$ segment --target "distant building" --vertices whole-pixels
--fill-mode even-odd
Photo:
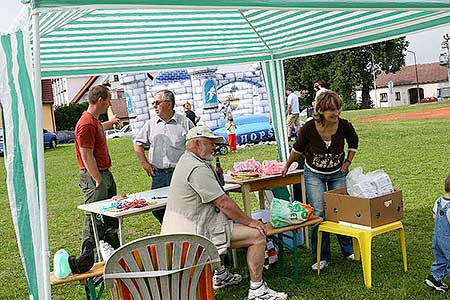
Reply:
[[[417,64],[418,81],[418,85],[416,79],[416,74],[415,65],[409,65],[404,67],[399,71],[395,73],[382,73],[377,76],[376,81],[376,89],[370,90],[370,97],[375,107],[388,107],[412,104],[416,103],[422,99],[429,97],[434,97],[439,98],[443,96],[443,91],[450,87],[448,80],[448,72],[447,67],[442,66],[438,63],[431,63],[427,64]],[[356,91],[357,100],[361,102],[361,91],[360,89]]]
[[[51,131],[55,131],[56,126],[55,125],[55,119],[53,106],[54,104],[54,99],[52,91],[52,83],[50,79],[46,79],[41,81],[42,97],[42,125],[44,129]],[[2,126],[2,111],[0,105],[0,129]]]

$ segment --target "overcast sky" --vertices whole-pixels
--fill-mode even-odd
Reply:
[[[443,34],[448,33],[450,34],[450,25],[445,26],[437,29],[426,31],[407,36],[407,38],[410,42],[409,50],[415,52],[418,64],[435,62],[439,61],[439,55],[441,52],[441,43]],[[2,8],[0,11],[0,32],[5,32],[18,14],[23,6],[20,2],[20,0],[3,0],[1,4]],[[406,64],[414,64],[414,57],[412,53],[407,53],[406,58]]]

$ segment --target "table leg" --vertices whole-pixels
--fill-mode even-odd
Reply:
[[[304,173],[302,173],[301,175],[300,173],[301,183],[300,181],[301,187],[302,202],[305,204],[307,204],[306,194],[305,181],[304,177]],[[304,229],[304,235],[305,245],[308,250],[310,247],[309,231],[309,227],[307,225]]]
[[[120,245],[121,247],[124,243],[123,230],[123,218],[121,217],[118,218],[119,226],[119,239]]]
[[[244,211],[248,216],[251,216],[250,196],[250,187],[248,184],[244,184],[241,188],[242,194],[243,199]]]
[[[231,253],[232,252],[233,267],[236,269],[238,268],[237,250],[236,249],[232,249]]]
[[[91,222],[93,230],[94,238],[96,245],[97,252],[97,256],[100,262],[103,258],[101,255],[100,249],[100,245],[98,231],[96,225],[95,215],[94,213],[90,213]]]
[[[259,192],[258,190],[259,205],[260,209],[265,209],[265,192],[264,190],[260,190]]]

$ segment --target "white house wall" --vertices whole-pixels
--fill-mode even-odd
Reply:
[[[391,107],[405,105],[410,105],[409,90],[412,89],[416,89],[416,84],[410,85],[394,86],[392,95],[389,94],[389,90],[387,87],[377,88],[376,90],[372,89],[370,92],[370,97],[372,100],[375,108],[387,107]],[[437,83],[433,83],[419,84],[419,89],[422,89],[423,91],[424,98],[431,97],[438,97],[438,89],[445,87],[449,87],[449,82],[439,82]],[[386,93],[388,96],[388,102],[380,102],[381,98],[381,94]],[[361,90],[356,90],[356,97],[360,102],[362,93]],[[401,98],[399,101],[395,99],[395,93],[400,91]]]

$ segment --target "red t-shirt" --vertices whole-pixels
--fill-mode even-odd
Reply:
[[[82,159],[80,151],[80,147],[85,148],[93,148],[93,154],[99,170],[105,170],[111,167],[111,160],[109,154],[105,135],[100,121],[92,116],[91,114],[85,111],[77,123],[75,129],[75,146],[77,161],[81,170],[86,168]]]

